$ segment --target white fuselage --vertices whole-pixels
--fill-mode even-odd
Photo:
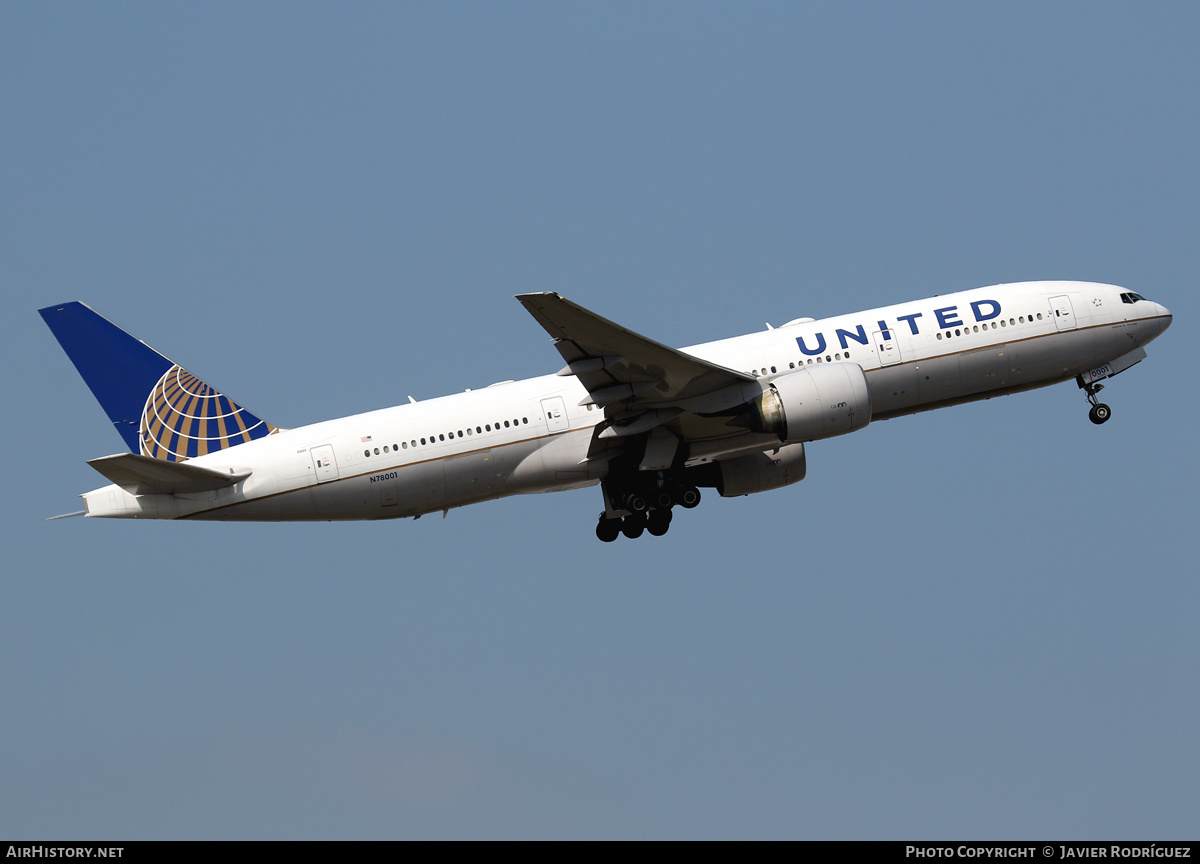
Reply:
[[[516,494],[564,490],[603,480],[606,463],[587,459],[594,429],[605,413],[585,403],[587,392],[573,375],[548,375],[294,428],[189,461],[194,466],[251,472],[245,480],[222,490],[190,494],[134,495],[113,484],[83,495],[89,516],[272,521],[368,519],[406,517]],[[759,378],[765,383],[811,365],[852,362],[865,370],[875,420],[1052,384],[1082,376],[1105,377],[1104,367],[1134,355],[1170,325],[1170,312],[1152,301],[1123,302],[1121,287],[1084,282],[1034,282],[982,288],[818,321],[803,320],[770,330],[685,348],[685,353]],[[773,447],[778,439],[747,432],[741,439],[692,442],[687,464]]]

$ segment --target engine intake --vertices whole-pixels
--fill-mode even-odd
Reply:
[[[861,429],[871,422],[870,393],[862,366],[854,363],[843,362],[817,365],[776,378],[752,404],[756,410],[759,431],[775,434],[785,443],[798,443],[834,437]]]

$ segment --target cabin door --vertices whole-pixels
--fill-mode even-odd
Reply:
[[[1049,299],[1051,310],[1058,331],[1074,329],[1075,325],[1075,319],[1071,302],[1069,296],[1063,295]]]
[[[562,432],[570,428],[563,398],[557,396],[541,400],[542,413],[550,433]]]
[[[338,479],[339,475],[337,466],[334,456],[332,445],[323,445],[309,449],[318,483],[325,482]]]
[[[900,362],[901,358],[894,331],[886,330],[873,332],[873,339],[881,366],[889,366]]]

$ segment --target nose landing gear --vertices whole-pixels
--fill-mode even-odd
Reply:
[[[1105,388],[1103,384],[1085,383],[1080,380],[1081,385],[1085,390],[1088,401],[1092,406],[1089,412],[1089,418],[1096,426],[1105,423],[1111,416],[1111,408],[1107,405],[1098,401],[1097,396],[1098,392]]]

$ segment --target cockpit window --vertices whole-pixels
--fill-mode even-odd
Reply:
[[[1139,294],[1134,292],[1125,292],[1121,294],[1122,303],[1132,304],[1141,301],[1147,300],[1148,299]]]

